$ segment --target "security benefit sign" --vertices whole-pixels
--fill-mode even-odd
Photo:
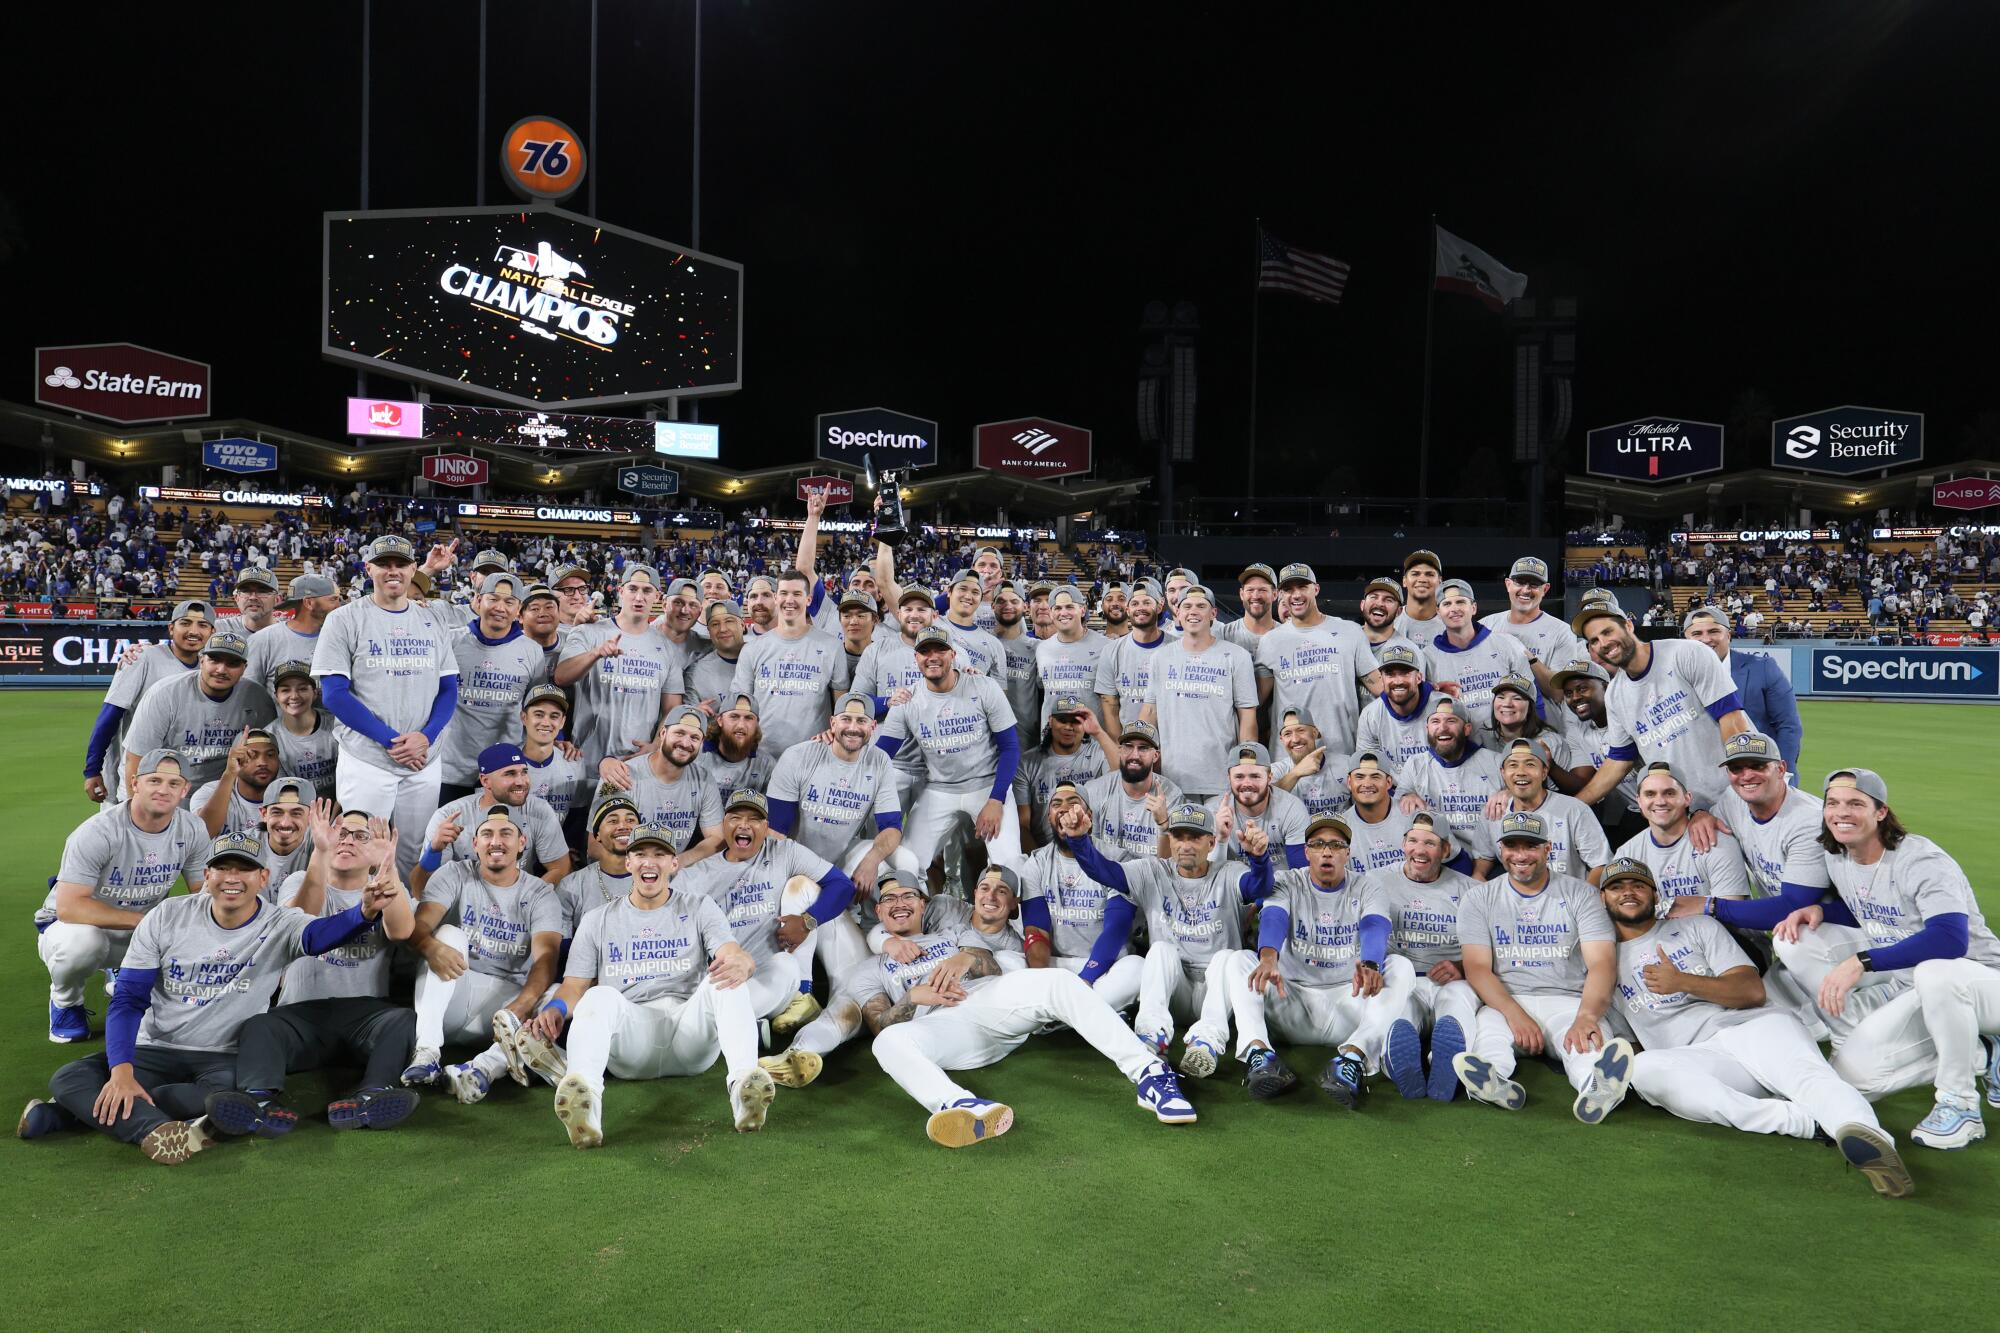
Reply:
[[[678,493],[680,477],[678,471],[649,465],[621,466],[617,471],[616,485],[619,490],[640,497],[655,497],[672,495]]]
[[[1592,475],[1646,483],[1677,481],[1721,470],[1724,465],[1724,426],[1660,414],[1590,430],[1587,435],[1587,472]]]
[[[205,441],[202,446],[202,461],[205,468],[241,474],[248,474],[275,471],[278,464],[277,446],[243,438],[225,438],[220,440]]]
[[[740,389],[742,266],[550,207],[324,214],[325,357],[522,407],[589,406],[731,392]]]
[[[1848,475],[1880,470],[1922,460],[1924,450],[1922,413],[1848,405],[1774,421],[1772,466],[1821,473]]]
[[[1086,473],[1092,468],[1092,432],[1087,429],[1037,417],[979,425],[975,433],[975,467],[1018,476],[1050,478]]]
[[[2000,697],[2000,649],[1953,649],[1845,647],[1812,650],[1812,691],[1817,694],[1861,697],[1906,696],[1975,699]]]
[[[938,458],[938,423],[883,407],[819,414],[816,423],[816,457],[860,469],[867,458],[876,471],[936,465]]]

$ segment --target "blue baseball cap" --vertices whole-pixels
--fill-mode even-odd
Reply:
[[[520,747],[510,743],[497,743],[483,749],[478,756],[478,773],[483,776],[517,765],[525,765],[527,761]]]

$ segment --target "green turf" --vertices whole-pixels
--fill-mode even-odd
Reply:
[[[1880,1106],[1915,1168],[1919,1195],[1902,1204],[1880,1200],[1827,1147],[1691,1125],[1631,1100],[1598,1129],[1574,1123],[1559,1073],[1527,1064],[1528,1108],[1513,1117],[1483,1106],[1404,1103],[1380,1083],[1362,1115],[1344,1115],[1304,1088],[1280,1104],[1258,1105],[1230,1078],[1193,1086],[1202,1123],[1169,1130],[1136,1109],[1126,1082],[1072,1037],[1053,1037],[964,1082],[1017,1108],[1017,1128],[994,1145],[950,1153],[924,1139],[922,1113],[876,1070],[864,1045],[838,1052],[815,1087],[780,1093],[764,1133],[732,1134],[720,1076],[610,1086],[604,1150],[571,1150],[543,1091],[505,1086],[476,1108],[433,1098],[397,1132],[336,1135],[314,1120],[283,1141],[234,1143],[169,1170],[100,1135],[74,1134],[0,1148],[10,1244],[0,1324],[17,1327],[440,1326],[504,1321],[575,1327],[1042,1327],[1061,1323],[1178,1328],[1209,1324],[1632,1328],[1707,1327],[1741,1320],[1886,1328],[1975,1319],[1984,1265],[1999,1248],[2000,1139],[1947,1155],[1907,1144],[1929,1098],[1914,1090]],[[0,807],[9,812],[8,967],[0,987],[0,1102],[19,1107],[70,1053],[45,1042],[45,983],[28,920],[67,831],[89,811],[76,773],[96,694],[0,694]],[[1982,887],[1991,831],[1986,773],[2000,737],[2000,711],[1969,706],[1807,704],[1806,774],[1860,761],[1884,773],[1906,821],[1956,853]],[[327,1087],[314,1076],[294,1083],[295,1101],[315,1106]],[[1314,1069],[1326,1053],[1298,1051],[1293,1066]]]

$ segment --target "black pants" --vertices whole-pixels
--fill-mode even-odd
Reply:
[[[439,806],[444,805],[482,790],[478,785],[464,785],[441,782],[439,790]],[[419,836],[423,831],[417,830]]]
[[[136,1081],[154,1097],[152,1103],[135,1098],[129,1114],[109,1127],[98,1122],[93,1111],[95,1100],[110,1078],[109,1057],[101,1052],[63,1065],[50,1079],[51,1097],[83,1125],[101,1130],[127,1143],[137,1143],[159,1125],[172,1120],[188,1120],[203,1115],[208,1094],[234,1088],[236,1057],[233,1053],[192,1051],[142,1045],[136,1047],[133,1064]]]
[[[394,1087],[408,1063],[414,1044],[416,1021],[414,1011],[373,996],[319,999],[280,1006],[248,1020],[240,1031],[233,1086],[244,1091],[277,1092],[284,1088],[287,1073],[318,1069],[331,1064],[357,1064],[365,1068],[361,1088]]]

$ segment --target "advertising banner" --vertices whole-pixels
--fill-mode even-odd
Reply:
[[[278,463],[278,451],[275,445],[237,437],[202,442],[202,465],[211,469],[243,474],[275,471]]]
[[[676,494],[679,489],[679,473],[673,470],[647,465],[618,468],[616,485],[619,490],[641,497],[656,497]]]
[[[2000,505],[2000,479],[1965,478],[1934,483],[1932,501],[1935,507],[1969,511]]]
[[[1724,463],[1725,430],[1721,424],[1695,421],[1679,417],[1655,415],[1588,431],[1586,471],[1591,475],[1648,483],[1677,481],[1722,470]]]
[[[123,424],[202,418],[211,414],[211,370],[210,365],[128,343],[41,347],[36,350],[36,403]]]
[[[851,504],[855,497],[854,483],[846,479],[829,475],[814,475],[798,479],[795,490],[797,499],[804,501],[812,491],[825,492],[827,507],[836,507]]]
[[[423,458],[422,475],[425,480],[448,486],[461,487],[485,484],[489,477],[489,465],[486,460],[460,453],[444,453]]]
[[[1086,473],[1092,468],[1092,431],[1045,418],[1033,417],[979,425],[975,431],[975,466],[985,470],[1044,479]]]
[[[0,678],[48,676],[112,676],[125,649],[135,644],[145,646],[164,640],[167,626],[159,622],[103,622],[79,624],[29,620],[18,617],[0,621]]]
[[[1847,405],[1772,422],[1772,467],[1838,475],[1853,475],[1920,461],[1924,454],[1923,413]]]
[[[2000,649],[1917,649],[1859,646],[1812,649],[1812,687],[1815,694],[1859,697],[1916,696],[1975,699],[2000,697]]]
[[[865,458],[871,459],[876,470],[934,466],[938,460],[938,423],[883,407],[819,414],[816,423],[816,457],[860,469]]]

